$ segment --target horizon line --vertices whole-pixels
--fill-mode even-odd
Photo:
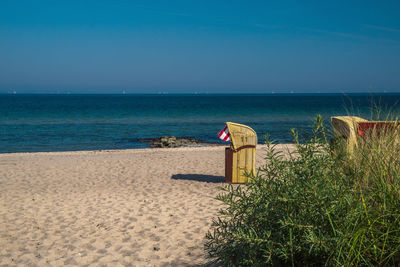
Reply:
[[[69,92],[57,93],[35,92],[28,93],[6,92],[0,92],[0,95],[61,95],[117,95],[122,96],[147,95],[152,96],[185,95],[195,96],[218,95],[278,95],[375,95],[388,94],[386,95],[393,94],[400,94],[400,91],[396,92],[287,92],[279,93],[275,92],[263,93],[196,93],[170,93],[166,92],[158,93],[111,93],[103,92],[105,93],[91,92]]]

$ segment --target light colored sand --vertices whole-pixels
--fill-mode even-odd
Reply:
[[[67,152],[0,154],[0,265],[28,265],[47,266],[74,265],[99,265],[118,266],[122,265],[143,266],[191,266],[205,263],[204,238],[212,219],[221,205],[214,199],[224,179],[224,147],[205,147],[200,148],[153,149],[113,151]],[[257,165],[263,163],[263,148],[257,152]]]

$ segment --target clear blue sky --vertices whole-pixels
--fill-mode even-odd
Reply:
[[[155,93],[162,91],[173,93],[188,93],[199,92],[220,93],[323,92],[400,92],[400,1],[171,1],[55,1],[31,1],[5,0],[0,2],[0,92],[47,92],[120,93],[123,89],[128,93]]]

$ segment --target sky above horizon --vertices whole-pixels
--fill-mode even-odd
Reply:
[[[0,93],[101,93],[156,93],[160,92],[179,93],[298,93],[385,92],[400,92],[400,1],[175,1],[22,1],[0,1]]]

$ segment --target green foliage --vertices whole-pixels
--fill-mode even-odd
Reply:
[[[400,264],[400,157],[398,153],[400,145],[395,136],[375,136],[371,142],[362,142],[353,155],[347,155],[344,142],[336,143],[334,152],[328,144],[326,130],[322,122],[322,118],[318,116],[313,127],[314,135],[306,144],[299,144],[297,132],[292,130],[297,150],[284,153],[277,150],[275,145],[267,140],[266,163],[247,184],[238,186],[229,185],[223,188],[217,198],[226,205],[215,220],[206,236],[207,240],[205,247],[210,258],[225,266],[325,266],[334,266],[353,265],[357,266],[396,265]]]
[[[400,265],[400,149],[400,131],[389,128],[378,131],[374,130],[367,133],[365,138],[359,140],[359,146],[355,149],[353,154],[348,156],[343,168],[349,178],[354,177],[353,194],[353,204],[351,213],[347,215],[343,230],[344,237],[338,245],[338,261],[353,265],[375,266],[379,265],[396,266]]]

